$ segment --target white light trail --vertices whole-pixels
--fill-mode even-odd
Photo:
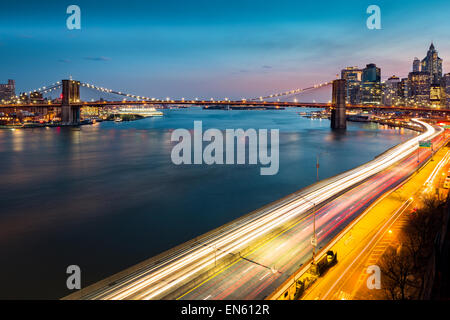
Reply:
[[[436,135],[436,131],[431,125],[418,120],[414,120],[427,128],[424,133],[390,150],[368,163],[336,177],[328,183],[306,193],[293,200],[289,199],[273,208],[268,209],[243,219],[220,234],[211,236],[193,247],[180,251],[158,264],[132,274],[118,281],[115,285],[96,292],[85,297],[91,299],[126,299],[134,294],[133,298],[144,299],[150,299],[158,297],[193,276],[203,271],[224,257],[231,253],[235,254],[257,239],[267,234],[276,228],[306,212],[313,207],[311,202],[318,204],[359,182],[387,168],[405,157],[418,148],[418,141],[430,139]],[[215,256],[211,254],[211,246],[218,249]]]

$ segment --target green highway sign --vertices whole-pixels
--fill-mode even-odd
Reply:
[[[419,147],[427,148],[431,148],[432,146],[432,145],[431,141],[419,141]]]

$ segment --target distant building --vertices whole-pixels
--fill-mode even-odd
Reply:
[[[382,101],[383,105],[388,106],[393,106],[399,103],[401,95],[401,82],[400,78],[395,76],[390,77],[384,84],[383,89],[383,97]]]
[[[22,103],[37,103],[37,104],[46,102],[46,99],[44,98],[42,93],[38,92],[33,92],[29,94],[29,95],[25,93],[20,94],[19,99]]]
[[[443,59],[439,58],[437,50],[435,48],[433,43],[432,43],[427,53],[427,56],[422,60],[421,65],[421,72],[428,72],[430,75],[430,82],[433,83],[440,83],[440,82],[442,78],[442,67]]]
[[[412,72],[420,72],[421,61],[416,57],[413,62],[413,65]]]
[[[10,79],[9,78],[8,83],[4,84],[0,84],[0,101],[5,100],[3,101],[8,101],[13,97],[15,97],[15,81]]]
[[[431,106],[435,108],[439,108],[445,104],[445,91],[443,86],[439,83],[437,84],[431,84],[430,89],[430,102]]]
[[[409,95],[414,101],[418,105],[424,105],[429,103],[430,99],[430,91],[431,87],[430,74],[427,72],[420,71],[422,72],[411,72],[408,77],[410,89],[409,90]]]
[[[410,85],[409,78],[402,78],[400,84],[400,90],[399,94],[401,99],[401,103],[405,105],[409,105],[410,91]]]
[[[445,95],[445,104],[447,108],[450,108],[450,73],[446,73],[443,78]]]
[[[356,105],[360,103],[360,89],[362,77],[362,70],[357,67],[347,67],[341,71],[341,79],[345,79],[347,84],[346,87],[346,102],[349,104]]]
[[[374,64],[368,64],[363,70],[362,74],[361,89],[361,104],[370,105],[380,105],[382,101],[381,82],[381,69]]]

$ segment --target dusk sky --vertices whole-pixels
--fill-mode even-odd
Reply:
[[[344,66],[363,66],[372,62],[381,67],[383,80],[394,74],[404,78],[410,70],[414,57],[424,58],[432,40],[444,61],[444,73],[450,72],[450,18],[450,0],[434,1],[432,6],[423,0],[395,1],[352,0],[348,1],[265,1],[241,0],[177,1],[173,0],[127,1],[1,1],[0,9],[0,82],[4,83],[9,78],[16,80],[16,92],[27,91],[69,77],[120,91],[155,97],[191,98],[196,97],[238,98],[253,97],[275,92],[304,87],[334,79]],[[66,7],[72,3],[81,7],[81,30],[67,30],[66,25]],[[372,4],[380,5],[382,17],[382,30],[370,30],[366,27],[367,7]]]

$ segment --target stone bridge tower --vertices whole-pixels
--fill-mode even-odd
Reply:
[[[346,80],[344,79],[333,80],[332,98],[331,117],[331,129],[346,129]]]
[[[80,106],[75,106],[71,104],[80,103],[80,82],[73,80],[62,80],[62,102],[61,119],[63,124],[68,125],[76,125],[80,123]]]

